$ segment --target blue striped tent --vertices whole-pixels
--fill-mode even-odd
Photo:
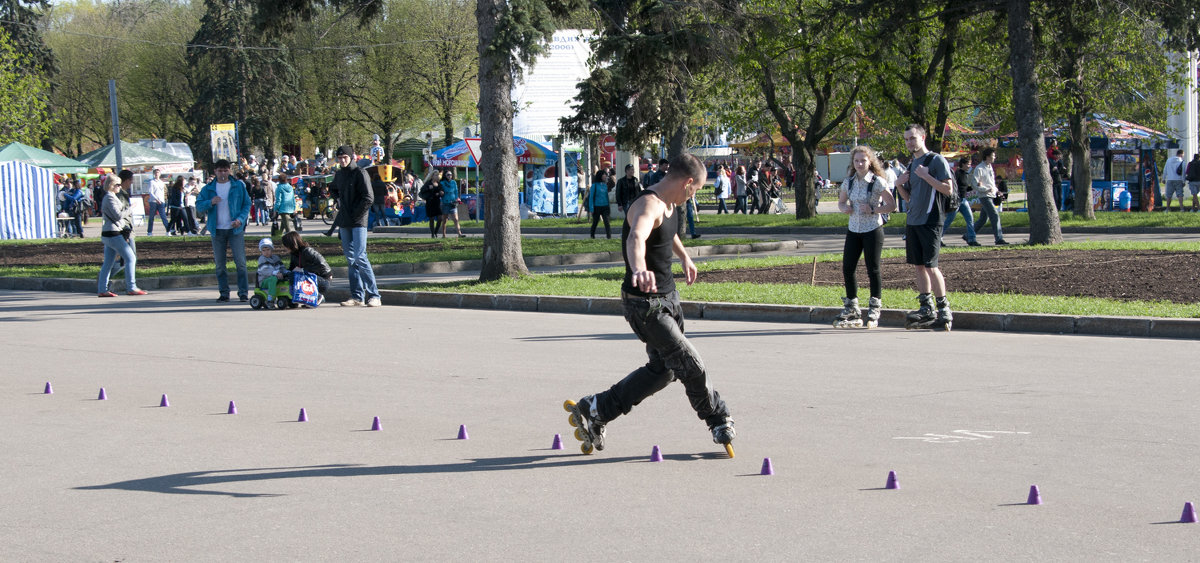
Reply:
[[[56,190],[52,173],[45,169],[16,161],[0,162],[0,239],[31,239],[54,238],[56,234],[55,218],[56,202]]]

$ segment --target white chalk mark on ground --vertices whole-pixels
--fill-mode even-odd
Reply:
[[[963,430],[956,430],[951,434],[945,434],[927,433],[922,436],[917,436],[895,437],[892,439],[905,440],[916,440],[931,443],[955,443],[965,441],[974,441],[984,439],[994,439],[996,434],[1019,435],[1026,435],[1030,432],[1012,431]]]

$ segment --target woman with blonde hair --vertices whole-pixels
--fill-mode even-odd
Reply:
[[[888,178],[875,152],[868,146],[857,146],[851,152],[852,173],[844,180],[839,191],[838,207],[841,212],[850,215],[843,254],[843,271],[846,295],[843,299],[844,308],[834,321],[834,326],[839,328],[860,327],[872,328],[878,325],[881,306],[881,287],[880,262],[884,239],[883,226],[885,222],[883,215],[895,209],[895,200],[891,192],[892,183]],[[857,283],[855,275],[860,256],[865,256],[870,288],[870,298],[865,323],[860,314],[857,296]]]
[[[128,295],[146,295],[147,293],[136,286],[136,256],[134,248],[131,244],[129,238],[132,232],[132,208],[117,195],[122,186],[117,174],[109,174],[104,181],[104,195],[101,205],[101,214],[104,221],[101,234],[104,249],[103,262],[98,279],[98,297],[117,297],[108,289],[109,277],[118,255],[124,260],[126,291]]]

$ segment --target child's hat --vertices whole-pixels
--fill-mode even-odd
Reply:
[[[272,240],[268,237],[264,237],[258,242],[258,247],[260,251],[265,248],[270,248],[275,249]]]

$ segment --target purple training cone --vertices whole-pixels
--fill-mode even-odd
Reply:
[[[660,449],[658,445],[654,445],[652,448],[652,452],[650,458],[650,462],[659,462],[663,461],[663,458]]]
[[[564,449],[564,448],[560,434],[555,434],[552,444],[551,449],[554,450],[560,450]]]
[[[885,487],[887,489],[900,489],[895,471],[889,471]]]
[[[375,416],[373,422],[371,429],[373,431],[380,431],[382,430],[380,420],[378,416]]]
[[[160,401],[160,407],[168,407],[170,406],[167,395],[163,394]]]
[[[1197,518],[1195,510],[1192,502],[1186,502],[1180,520],[1181,523],[1197,523]]]
[[[44,390],[44,394],[52,394],[53,392],[52,387],[50,382],[46,382]]]
[[[457,439],[461,440],[465,440],[469,439],[469,437],[465,425],[460,425],[458,434]]]
[[[227,414],[234,415],[238,414],[237,413],[237,409],[234,401],[231,400],[228,407]]]
[[[307,422],[308,420],[308,416],[305,408],[301,408],[299,413],[298,422]]]
[[[1027,504],[1034,505],[1041,505],[1042,503],[1040,492],[1036,484],[1030,487],[1029,495],[1027,500]]]
[[[99,393],[97,400],[107,400],[107,396],[105,388],[101,387]]]
[[[764,459],[760,474],[763,475],[774,475],[773,466],[770,457]]]

